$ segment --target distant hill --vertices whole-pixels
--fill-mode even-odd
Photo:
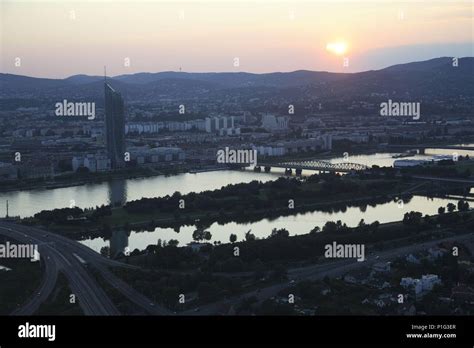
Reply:
[[[260,90],[274,96],[275,90],[292,95],[304,94],[308,96],[316,95],[328,98],[345,98],[349,96],[367,96],[375,93],[408,97],[427,98],[437,96],[474,95],[474,57],[459,58],[459,67],[452,67],[452,58],[444,57],[424,61],[395,65],[384,69],[355,73],[338,73],[309,71],[303,70],[283,73],[279,72],[263,74],[257,74],[241,72],[231,73],[193,73],[179,72],[139,73],[112,77],[107,80],[129,100],[188,98],[221,96],[234,90],[240,95],[253,94]],[[99,100],[103,98],[103,76],[76,75],[63,79],[52,79],[38,78],[9,74],[0,74],[0,98],[91,98]]]
[[[458,67],[453,67],[451,58],[439,58],[421,62],[402,64],[386,68],[381,70],[352,74],[342,81],[335,82],[331,87],[340,94],[364,96],[374,93],[401,96],[405,96],[405,98],[421,98],[446,97],[461,95],[473,95],[474,91],[474,57],[460,58]]]
[[[440,57],[442,58],[437,58],[425,61],[418,62],[414,62],[403,64],[399,64],[388,67],[382,70],[392,72],[396,71],[400,72],[413,71],[429,71],[434,69],[438,69],[447,66],[452,67],[452,63],[453,61],[451,57]],[[466,58],[463,58],[465,64],[465,61]]]
[[[74,75],[69,77],[63,80],[76,84],[83,84],[90,83],[98,81],[101,81],[105,78],[102,76],[93,76],[81,74],[79,75]]]
[[[322,72],[306,71],[303,70],[299,71],[284,73],[276,72],[278,73],[257,74],[240,72],[232,73],[197,73],[175,72],[142,73],[127,75],[120,75],[113,78],[117,80],[128,83],[145,84],[162,80],[172,79],[196,80],[214,83],[223,87],[229,88],[255,86],[286,87],[293,86],[297,86],[309,84],[315,81],[330,81],[342,78],[345,74]]]
[[[0,74],[0,86],[2,89],[16,90],[34,89],[43,88],[53,88],[67,85],[69,82],[65,79],[55,79],[37,78],[19,75],[9,74]]]

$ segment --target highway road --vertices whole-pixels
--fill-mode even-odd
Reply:
[[[22,226],[2,223],[0,223],[0,233],[23,243],[33,244],[37,244],[40,252],[40,260],[44,264],[45,274],[39,288],[31,299],[20,308],[11,313],[17,315],[33,315],[39,307],[41,303],[45,301],[54,289],[59,271],[63,272],[66,276],[69,282],[71,290],[75,294],[82,309],[86,315],[119,315],[119,312],[104,292],[97,284],[84,268],[84,265],[75,257],[57,249],[57,245],[48,239],[48,234],[40,234],[36,231],[35,233],[29,233],[26,226]]]
[[[93,277],[89,274],[88,267],[92,267],[98,270],[105,280],[132,302],[150,314],[158,315],[171,314],[169,310],[154,303],[113,274],[107,267],[122,267],[134,269],[137,267],[106,258],[84,245],[68,238],[33,227],[1,221],[0,226],[0,233],[22,243],[38,244],[42,262],[44,263],[45,274],[41,283],[33,298],[12,313],[18,315],[31,315],[36,311],[41,303],[45,301],[54,288],[59,271],[64,272],[69,282],[71,289],[78,299],[79,304],[86,315],[120,315],[120,313]],[[87,263],[82,263],[74,254]]]

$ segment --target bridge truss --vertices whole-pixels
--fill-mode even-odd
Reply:
[[[326,161],[316,160],[308,160],[306,161],[295,161],[276,163],[271,163],[265,164],[259,163],[258,166],[263,167],[269,167],[291,169],[300,169],[336,172],[344,172],[359,171],[363,171],[369,168],[368,166],[362,164],[346,162],[336,163],[331,163]]]

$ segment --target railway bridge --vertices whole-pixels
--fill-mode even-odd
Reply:
[[[335,163],[331,163],[326,161],[318,160],[307,160],[303,161],[291,161],[287,162],[265,163],[259,163],[253,170],[258,172],[262,170],[262,166],[266,172],[270,172],[272,168],[284,168],[287,174],[291,174],[295,170],[296,174],[301,174],[303,170],[312,170],[326,172],[338,172],[345,173],[355,171],[363,171],[369,168],[367,166],[362,164],[346,162]]]

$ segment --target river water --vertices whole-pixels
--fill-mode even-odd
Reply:
[[[9,215],[25,217],[31,216],[40,211],[73,206],[84,208],[93,207],[114,202],[122,203],[147,197],[158,197],[172,194],[176,191],[183,193],[196,192],[217,189],[229,184],[244,183],[256,180],[264,182],[278,178],[285,170],[277,169],[273,168],[271,173],[255,173],[251,171],[220,171],[192,174],[186,173],[168,177],[162,176],[134,179],[113,180],[106,182],[88,184],[63,188],[24,190],[0,193],[0,216],[6,216],[6,201],[9,200]],[[349,155],[347,162],[364,164],[370,166],[375,164],[381,166],[392,166],[395,159],[392,158],[393,153],[377,153],[369,155]],[[417,155],[408,159],[426,159],[433,158],[429,155]],[[333,163],[344,162],[343,156],[328,160]],[[432,150],[432,154],[449,154],[449,152],[438,150]],[[312,172],[305,171],[306,175]]]
[[[378,205],[374,207],[367,206],[365,210],[357,207],[350,207],[344,212],[327,212],[315,211],[289,216],[284,216],[273,220],[265,219],[256,222],[246,223],[238,223],[232,222],[221,225],[214,223],[206,230],[211,232],[212,236],[211,242],[218,241],[228,244],[230,234],[236,234],[238,241],[244,240],[246,232],[250,230],[257,238],[265,238],[269,236],[273,228],[285,228],[293,235],[309,233],[316,225],[322,228],[327,221],[335,221],[339,220],[351,227],[357,226],[362,218],[367,224],[376,221],[383,223],[402,220],[405,212],[418,211],[431,215],[436,214],[439,206],[446,206],[450,201],[457,205],[457,200],[441,198],[430,199],[422,196],[414,196],[410,201],[400,205],[396,202],[390,202]],[[124,231],[114,232],[111,241],[97,238],[81,241],[82,243],[99,252],[102,247],[110,246],[113,255],[127,247],[132,251],[136,248],[142,250],[151,244],[157,244],[158,239],[169,241],[171,239],[178,240],[181,247],[192,241],[192,234],[196,226],[185,226],[180,228],[179,233],[171,228],[157,228],[152,232],[143,232],[131,231],[129,238]]]
[[[0,193],[0,216],[4,216],[6,212],[6,200],[9,200],[9,215],[25,217],[31,216],[40,211],[73,206],[84,208],[99,206],[105,204],[137,200],[143,197],[157,197],[170,195],[177,191],[182,193],[197,192],[217,189],[229,184],[245,183],[255,180],[265,181],[277,179],[279,175],[275,173],[255,173],[251,171],[216,171],[193,174],[186,173],[173,176],[158,176],[145,178],[112,180],[108,182],[94,183],[79,186],[51,189],[43,189],[19,191]]]
[[[179,191],[184,194],[194,192],[217,189],[229,184],[244,183],[256,180],[264,182],[277,179],[284,171],[272,168],[272,173],[255,173],[251,171],[220,171],[192,174],[186,173],[168,177],[162,176],[134,179],[113,180],[108,182],[95,183],[64,188],[28,190],[0,193],[0,217],[6,214],[6,200],[9,200],[9,212],[11,216],[18,215],[22,217],[31,216],[40,211],[71,206],[77,206],[82,208],[93,207],[111,203],[121,203],[146,197],[159,197]],[[354,226],[363,218],[368,223],[377,220],[382,223],[401,220],[405,212],[415,210],[427,214],[436,214],[438,207],[456,201],[448,199],[428,199],[424,197],[416,196],[401,209],[395,202],[380,204],[375,207],[367,207],[365,213],[358,208],[348,208],[345,212],[331,213],[315,211],[291,216],[281,217],[271,221],[264,219],[257,222],[245,224],[228,223],[224,225],[213,224],[209,229],[213,236],[212,241],[228,242],[230,233],[236,234],[239,240],[243,240],[245,232],[249,230],[259,238],[267,237],[273,228],[287,228],[292,235],[306,233],[316,226],[322,227],[327,220],[340,220],[350,226]],[[129,238],[117,232],[111,243],[120,249],[124,245],[128,245],[130,249],[142,249],[151,244],[156,244],[158,239],[166,240],[177,239],[182,246],[192,241],[193,226],[185,226],[177,233],[172,229],[157,228],[154,232],[132,232]],[[392,158],[393,153],[378,153],[374,154],[350,156],[346,159],[341,157],[328,160],[333,163],[346,161],[368,165],[392,166],[395,159]],[[110,243],[100,238],[82,241],[83,243],[98,251]],[[432,154],[451,154],[442,150],[432,150],[428,155],[417,155],[408,159],[430,159]]]

